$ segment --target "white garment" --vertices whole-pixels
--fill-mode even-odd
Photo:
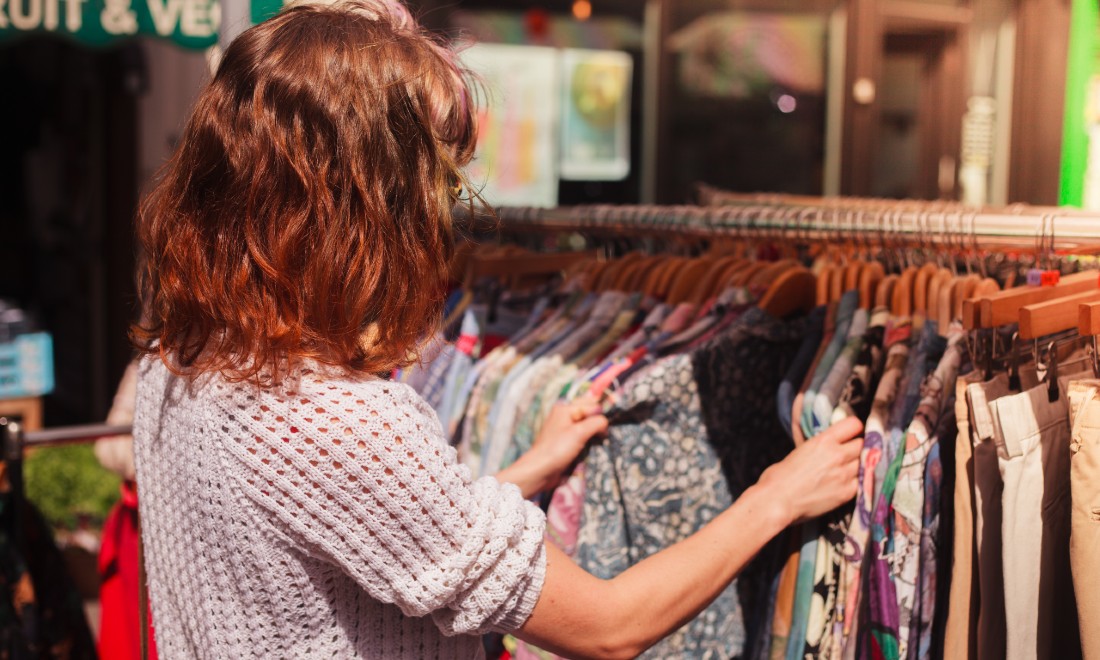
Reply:
[[[132,435],[102,437],[94,443],[94,452],[97,459],[104,468],[119,475],[124,480],[134,480],[135,476]],[[127,367],[119,384],[106,420],[107,424],[124,426],[131,425],[133,421],[136,393],[137,374],[136,363],[132,361]]]
[[[435,412],[407,386],[384,381],[323,375],[319,368],[302,368],[278,387],[261,389],[208,374],[192,382],[174,375],[158,360],[146,357],[140,364],[134,434],[145,554],[159,655],[165,658],[351,657],[468,658],[483,655],[478,632],[517,630],[530,616],[545,576],[544,515],[515,488],[488,477],[474,482],[445,441]]]

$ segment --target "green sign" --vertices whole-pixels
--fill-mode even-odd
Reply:
[[[271,18],[279,12],[287,2],[283,0],[251,0],[251,21],[253,25],[259,24]]]
[[[68,37],[89,45],[107,45],[117,40],[137,36],[154,36],[169,40],[184,48],[201,50],[217,43],[221,12],[220,0],[0,0],[0,41],[28,34],[54,34]]]

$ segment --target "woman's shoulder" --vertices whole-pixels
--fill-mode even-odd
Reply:
[[[362,376],[306,365],[291,373],[277,386],[256,394],[261,399],[271,399],[281,407],[290,406],[292,412],[309,417],[316,416],[332,422],[396,426],[410,425],[433,434],[443,435],[435,410],[408,385],[372,376]]]
[[[293,417],[313,418],[326,414],[326,421],[376,420],[382,423],[411,420],[422,427],[426,423],[432,431],[439,425],[434,409],[408,385],[373,376],[350,374],[336,369],[306,362],[284,372],[277,383],[262,384],[251,381],[235,381],[216,373],[204,374],[192,378],[178,377],[159,356],[145,356],[139,362],[137,369],[139,388],[146,390],[161,390],[163,396],[171,396],[169,390],[186,389],[192,399],[221,401],[223,405],[237,409],[279,410]]]

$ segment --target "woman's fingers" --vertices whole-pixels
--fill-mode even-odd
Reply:
[[[817,436],[816,437],[826,442],[830,442],[845,443],[859,436],[863,430],[863,425],[858,418],[852,417],[848,417],[834,424]]]

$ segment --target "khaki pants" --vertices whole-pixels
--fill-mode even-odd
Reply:
[[[1056,401],[1050,401],[1047,385],[1041,385],[1020,393],[1002,397],[989,404],[997,433],[1000,471],[1003,485],[1002,514],[1002,551],[1005,613],[1007,624],[1006,658],[1013,660],[1079,657],[1077,613],[1069,562],[1070,510],[1068,407],[1065,382]]]
[[[1083,655],[1086,660],[1100,660],[1100,380],[1091,379],[1070,382],[1069,395],[1071,426],[1070,451],[1070,481],[1072,502],[1070,548],[1070,562],[1076,594]]]
[[[977,626],[979,606],[977,572],[977,559],[974,540],[974,470],[969,407],[966,395],[966,386],[978,382],[979,374],[975,372],[957,379],[955,408],[958,431],[955,450],[956,462],[956,474],[954,490],[954,530],[950,592],[944,636],[944,658],[970,659],[977,656]]]

